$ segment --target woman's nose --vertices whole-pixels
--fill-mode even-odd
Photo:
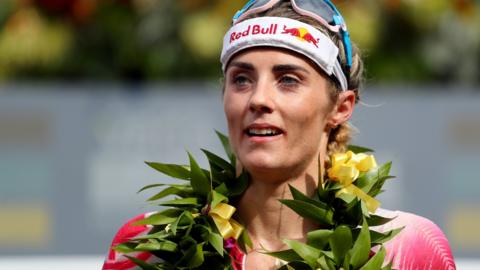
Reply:
[[[252,91],[249,103],[249,107],[252,112],[269,113],[273,112],[274,108],[274,92],[272,86],[267,83],[269,82],[258,82],[254,90]]]

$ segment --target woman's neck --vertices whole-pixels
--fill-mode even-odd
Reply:
[[[289,188],[290,185],[311,197],[317,188],[317,177],[306,173],[298,177],[279,182],[272,182],[257,180],[253,175],[250,185],[238,203],[238,213],[242,221],[246,227],[252,240],[254,249],[261,249],[265,248],[269,251],[278,251],[286,248],[283,239],[293,239],[301,241],[305,241],[305,237],[307,232],[315,229],[319,225],[303,218],[286,206],[279,202],[280,199],[292,199],[292,195]]]
[[[253,245],[253,250],[247,250],[247,254],[244,269],[278,269],[278,260],[271,256],[262,253],[265,251],[277,251],[284,250],[288,248],[283,241],[284,239],[297,240],[305,243],[307,232],[317,229],[320,225],[302,217],[286,206],[279,202],[280,199],[293,199],[292,195],[290,191],[289,185],[310,197],[316,192],[319,182],[320,175],[324,170],[325,157],[328,138],[328,133],[326,132],[321,142],[319,153],[310,161],[308,165],[296,172],[292,169],[287,172],[278,170],[270,172],[250,173],[251,179],[249,186],[237,204],[237,212],[241,222],[245,225]],[[241,170],[240,164],[237,169]]]
[[[301,171],[295,174],[283,174],[283,178],[274,172],[267,174],[264,172],[260,174],[251,173],[251,179],[250,184],[238,203],[237,206],[240,219],[247,229],[253,245],[253,250],[261,250],[264,248],[270,251],[278,251],[287,248],[282,239],[293,239],[305,242],[307,233],[315,229],[320,225],[303,218],[288,207],[279,202],[280,199],[293,199],[292,195],[290,191],[289,185],[310,197],[314,194],[317,189],[319,183],[320,173],[323,175],[328,138],[328,132],[325,132],[321,141],[317,158],[312,159]]]

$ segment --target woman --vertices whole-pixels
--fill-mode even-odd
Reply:
[[[252,0],[235,15],[233,25],[225,37],[221,60],[225,76],[224,95],[224,107],[232,147],[238,161],[237,165],[249,172],[251,179],[249,186],[236,205],[239,218],[247,229],[254,247],[246,254],[236,247],[232,251],[236,269],[277,269],[280,261],[259,251],[265,250],[278,251],[287,248],[281,239],[293,239],[305,241],[306,234],[319,226],[279,203],[278,199],[288,199],[292,197],[288,187],[292,186],[311,196],[321,180],[319,176],[328,170],[330,154],[344,151],[350,138],[350,130],[347,123],[359,98],[358,90],[363,79],[363,65],[358,50],[350,42],[343,19],[333,5],[327,0],[291,1],[263,0]],[[380,231],[406,226],[398,236],[386,244],[388,260],[393,260],[393,269],[456,269],[453,260],[448,243],[442,232],[431,222],[424,218],[407,213],[379,210],[385,215],[398,216],[394,220],[379,228]],[[148,232],[149,227],[129,226],[130,222],[120,230],[114,240],[113,245],[126,241],[130,237]],[[134,265],[118,253],[111,251],[103,269],[129,269]],[[148,253],[138,253],[137,257],[145,260],[152,259]]]

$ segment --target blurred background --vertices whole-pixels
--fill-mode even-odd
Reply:
[[[222,38],[229,26],[232,15],[245,4],[242,0],[0,0],[0,269],[66,269],[99,269],[115,232],[127,220],[139,214],[157,209],[144,202],[150,194],[136,194],[137,190],[147,184],[170,180],[148,168],[143,161],[187,163],[186,149],[192,151],[202,162],[200,148],[222,152],[213,130],[226,131],[221,99],[221,73],[219,59]],[[382,198],[384,207],[409,211],[428,217],[440,226],[447,236],[460,269],[480,269],[480,206],[478,165],[480,158],[480,0],[339,0],[334,1],[345,16],[352,38],[364,52],[367,71],[367,84],[352,123],[358,130],[354,143],[374,148],[380,161],[393,160],[396,179],[387,185],[387,191]]]

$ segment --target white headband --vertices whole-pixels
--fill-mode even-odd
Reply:
[[[319,30],[309,25],[299,21],[282,17],[259,17],[243,21],[233,26],[226,34],[224,38],[221,57],[222,69],[225,72],[226,65],[234,54],[242,50],[253,47],[262,46],[269,46],[289,49],[304,55],[313,61],[329,75],[334,75],[340,83],[342,90],[348,90],[348,85],[347,80],[337,59],[339,50],[332,40]]]

